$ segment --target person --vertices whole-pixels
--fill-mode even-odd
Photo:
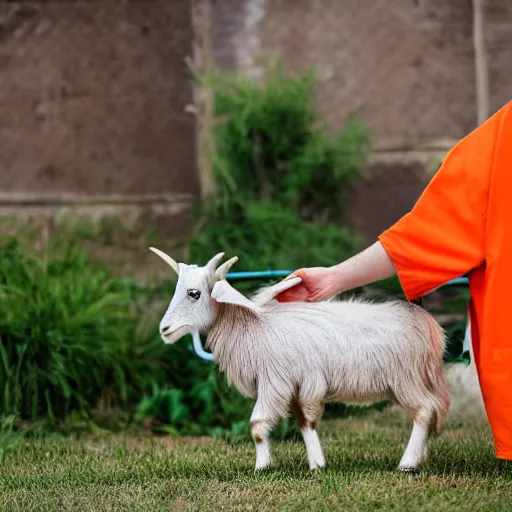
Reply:
[[[512,186],[512,100],[452,148],[410,212],[381,234],[373,244],[362,252],[332,267],[299,268],[291,275],[302,277],[302,282],[277,297],[278,301],[318,301],[348,290],[397,275],[407,299],[413,301],[452,279],[466,275],[470,282],[470,322],[474,356],[485,406],[492,433],[497,458],[512,460]]]

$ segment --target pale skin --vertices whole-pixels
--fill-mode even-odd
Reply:
[[[340,293],[394,276],[396,272],[394,265],[380,242],[376,242],[365,250],[350,258],[332,267],[320,267],[302,268],[297,270],[286,279],[295,276],[301,277],[302,282],[278,295],[277,300],[281,302],[314,302],[332,297]]]

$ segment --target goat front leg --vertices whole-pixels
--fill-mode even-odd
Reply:
[[[278,415],[272,409],[270,406],[264,404],[262,399],[258,398],[252,413],[250,421],[251,427],[251,434],[255,444],[256,450],[256,463],[255,470],[262,470],[271,466],[273,462],[272,458],[270,440],[270,434],[279,419]]]
[[[305,445],[309,464],[311,470],[326,467],[326,462],[316,428],[323,414],[325,404],[321,403],[302,404],[298,401],[295,401],[294,406],[296,412],[297,422],[301,431]]]

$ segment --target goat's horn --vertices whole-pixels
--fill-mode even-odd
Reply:
[[[216,269],[218,264],[222,258],[223,258],[225,253],[221,252],[214,256],[206,265],[209,271],[213,273]]]
[[[235,256],[221,265],[216,271],[216,278],[219,280],[223,280],[225,279],[230,268],[238,261],[238,257],[236,256]]]
[[[177,262],[172,258],[168,255],[158,249],[154,248],[155,247],[150,247],[150,250],[162,258],[165,262],[169,264],[178,275],[179,271],[179,267]]]

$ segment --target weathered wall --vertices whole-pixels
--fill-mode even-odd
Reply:
[[[219,64],[258,71],[258,56],[282,55],[288,67],[298,72],[314,66],[319,76],[318,102],[325,118],[332,126],[339,126],[351,112],[358,111],[371,128],[377,147],[410,146],[435,138],[459,138],[475,125],[473,52],[472,47],[472,15],[471,2],[464,0],[430,0],[426,1],[398,0],[391,2],[384,0],[246,0],[242,2],[225,0],[215,2],[214,31]]]
[[[183,111],[191,99],[191,88],[185,72],[184,58],[191,53],[192,33],[188,0],[66,0],[44,1],[0,2],[0,194],[4,202],[13,202],[19,197],[45,196],[50,204],[55,196],[84,203],[84,197],[117,196],[116,202],[130,201],[133,196],[151,197],[176,194],[196,194],[199,189],[195,166],[194,118]]]
[[[458,138],[475,125],[475,109],[469,107],[474,101],[471,17],[471,2],[455,0],[431,0],[427,2],[372,0],[374,1],[347,0],[340,2],[333,0],[301,1],[280,0],[268,3],[267,20],[263,30],[265,45],[271,52],[280,48],[290,55],[288,62],[294,70],[313,65],[323,79],[318,89],[318,101],[326,120],[336,126],[353,111],[360,110],[360,116],[371,128],[376,148],[393,146],[406,147],[439,137]]]
[[[485,19],[485,40],[487,49],[489,69],[490,97],[491,110],[495,111],[510,100],[512,96],[512,2],[509,0],[486,0]]]
[[[351,198],[350,215],[352,222],[369,241],[411,208],[448,148],[476,126],[474,59],[472,35],[472,3],[468,0],[291,0],[216,0],[213,17],[215,50],[218,64],[225,67],[243,69],[257,77],[264,71],[260,58],[280,54],[288,68],[297,71],[315,67],[320,80],[317,90],[317,100],[324,119],[334,128],[339,127],[353,111],[369,125],[373,140],[374,156],[367,172],[371,179],[360,182]],[[485,16],[490,68],[491,104],[493,112],[511,98],[512,84],[512,3],[505,0],[487,0]]]
[[[87,210],[89,199],[94,198],[93,211],[128,211],[135,200],[142,211],[156,204],[160,223],[186,232],[188,196],[196,196],[199,187],[195,162],[194,118],[183,110],[192,100],[191,87],[185,72],[184,58],[192,54],[191,0],[0,0],[0,213],[4,213],[5,205],[21,204],[37,216],[44,213],[39,204],[61,202],[61,212]],[[259,58],[280,54],[289,68],[298,71],[314,66],[321,77],[316,96],[324,118],[336,129],[355,110],[371,127],[375,154],[368,171],[371,179],[359,184],[351,199],[351,219],[369,240],[412,206],[445,150],[474,127],[476,120],[471,0],[211,0],[212,10],[212,37],[215,60],[222,67],[243,69],[257,78],[264,71]],[[490,70],[491,104],[493,112],[509,99],[512,88],[512,3],[508,0],[486,0],[485,18]],[[181,213],[180,222],[169,223],[166,216]]]

